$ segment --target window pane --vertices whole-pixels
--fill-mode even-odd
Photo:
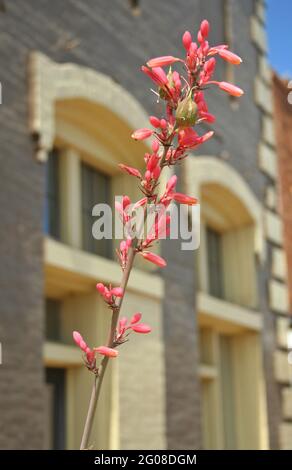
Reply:
[[[55,238],[58,239],[60,238],[60,206],[59,183],[60,176],[59,171],[59,157],[57,149],[53,149],[48,156],[48,159],[46,165],[46,189],[45,210],[45,214],[44,229],[46,233]]]
[[[207,228],[207,251],[208,265],[209,287],[209,294],[219,298],[224,298],[223,287],[223,279],[222,256],[222,245],[221,234],[212,229]]]
[[[234,387],[232,356],[232,350],[231,337],[220,335],[220,366],[221,388],[223,419],[225,449],[236,449],[236,431],[235,420]]]
[[[60,313],[61,311],[61,302],[57,300],[51,299],[46,299],[45,304],[45,336],[47,340],[52,341],[56,341],[56,342],[60,341],[61,337]]]
[[[65,449],[65,382],[66,370],[61,368],[46,368],[46,387],[45,418],[45,447],[48,449],[55,449],[60,450]]]
[[[98,240],[94,239],[92,233],[92,227],[95,219],[92,215],[92,210],[95,204],[100,203],[104,203],[111,204],[110,196],[111,194],[110,181],[110,177],[83,163],[82,166],[82,223],[83,245],[84,250],[106,257],[111,258],[112,256],[112,240],[105,240],[107,239]]]

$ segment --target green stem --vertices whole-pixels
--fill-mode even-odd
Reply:
[[[85,424],[81,442],[80,450],[88,449],[89,441],[92,430],[93,423],[97,405],[104,377],[109,360],[110,359],[105,355],[100,365],[98,375],[94,379],[90,401]],[[112,314],[111,325],[107,345],[109,347],[114,347],[114,340],[120,312],[129,278],[133,265],[136,252],[136,247],[137,239],[135,244],[133,241],[133,245],[129,249],[127,265],[124,271],[120,287],[123,289],[123,296],[117,299],[116,306]],[[165,146],[161,160],[162,165],[165,161],[165,157],[169,146]]]

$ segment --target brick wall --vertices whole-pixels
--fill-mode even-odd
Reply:
[[[92,0],[68,0],[64,3],[57,0],[16,0],[6,3],[6,13],[0,14],[1,41],[0,46],[1,79],[3,90],[3,103],[0,108],[1,158],[0,180],[1,188],[0,204],[1,222],[0,270],[1,286],[0,337],[3,343],[3,357],[4,363],[1,367],[0,400],[1,425],[0,434],[0,448],[41,448],[43,440],[43,368],[42,353],[43,331],[43,273],[42,250],[42,221],[44,193],[44,167],[34,160],[32,143],[28,130],[28,82],[27,65],[31,50],[39,50],[58,62],[72,62],[91,67],[111,77],[134,95],[150,111],[155,113],[155,96],[148,90],[149,82],[139,69],[145,58],[169,52],[176,53],[183,27],[192,29],[194,22],[198,23],[199,1],[186,0],[179,5],[173,0],[166,2],[151,0],[142,3],[141,16],[134,16],[127,0],[100,1]],[[186,428],[177,445],[184,446],[189,432]],[[184,395],[191,403],[197,399],[188,393]],[[198,428],[200,424],[198,420],[191,425]],[[194,440],[191,445],[197,446],[198,442]]]
[[[288,266],[288,277],[290,310],[292,310],[292,246],[291,242],[292,238],[292,213],[291,209],[292,205],[292,137],[291,133],[292,123],[292,106],[288,101],[288,81],[281,79],[275,75],[273,77],[273,86],[275,109],[275,122],[279,177],[279,192],[280,200],[279,202],[280,210],[284,224],[284,243]],[[286,267],[285,259],[283,259],[282,264],[284,271]]]
[[[3,343],[3,364],[0,371],[0,413],[1,417],[0,448],[38,448],[42,446],[43,390],[42,357],[43,325],[42,219],[44,191],[43,165],[34,162],[32,142],[28,132],[28,95],[27,62],[31,50],[39,50],[58,62],[75,62],[95,69],[110,76],[135,96],[151,114],[155,114],[155,98],[148,89],[149,83],[138,69],[148,56],[181,53],[180,36],[185,29],[193,30],[205,16],[212,24],[211,42],[224,42],[222,3],[214,0],[192,0],[174,1],[141,0],[141,16],[132,15],[128,0],[68,0],[64,3],[57,0],[16,0],[7,3],[7,12],[0,15],[0,74],[3,90],[3,103],[0,107],[1,158],[0,175],[0,212],[1,216],[0,273],[1,284],[0,339]],[[216,137],[205,145],[202,153],[224,158],[241,174],[257,197],[263,201],[267,188],[267,177],[258,166],[257,155],[264,113],[265,89],[259,80],[257,87],[259,104],[255,104],[254,89],[257,75],[265,70],[264,52],[265,47],[262,2],[253,0],[231,1],[234,37],[232,47],[244,60],[244,65],[235,70],[235,82],[247,92],[237,106],[224,94],[210,92],[210,111],[217,115]],[[170,264],[164,279],[168,293],[164,306],[165,318],[167,439],[169,448],[199,447],[201,443],[199,390],[196,372],[197,361],[195,319],[195,280],[192,258],[181,253],[175,243],[166,243],[163,250]],[[270,385],[269,403],[277,402],[273,376],[268,375],[273,348],[273,319],[268,302],[263,307],[266,320],[264,348],[267,353],[267,378]],[[260,265],[259,270],[260,297],[267,301],[267,288],[269,269],[267,265]],[[277,417],[269,421],[272,428],[277,421],[278,411],[275,404],[269,414]],[[225,71],[223,63],[218,66],[218,76],[223,79]],[[188,352],[183,361],[178,361],[178,357],[185,353],[187,346]],[[272,199],[275,191],[271,185],[270,191]],[[250,32],[258,39],[251,41]],[[251,26],[251,17],[256,17]]]

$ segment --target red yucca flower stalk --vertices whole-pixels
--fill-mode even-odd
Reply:
[[[192,128],[203,122],[211,123],[215,121],[215,116],[210,113],[205,98],[205,90],[213,85],[233,96],[239,97],[244,93],[240,88],[230,83],[212,80],[216,65],[216,55],[236,66],[242,62],[241,58],[229,50],[227,45],[210,46],[207,39],[210,28],[208,21],[204,19],[195,38],[188,30],[182,35],[182,42],[185,52],[185,58],[179,58],[169,55],[150,59],[141,69],[157,88],[157,95],[164,105],[164,112],[162,116],[149,116],[149,122],[152,128],[142,128],[133,132],[132,138],[141,141],[152,138],[151,151],[144,155],[145,167],[144,172],[120,163],[120,169],[139,180],[139,184],[143,197],[134,204],[134,209],[144,210],[144,222],[146,222],[146,209],[148,203],[154,204],[157,211],[157,218],[144,241],[128,235],[120,244],[117,254],[122,273],[120,286],[114,287],[98,283],[96,287],[112,315],[108,344],[90,349],[79,332],[72,333],[74,340],[84,354],[85,365],[94,375],[93,389],[81,444],[81,449],[87,449],[96,407],[107,366],[110,359],[118,356],[117,348],[127,341],[131,332],[146,334],[152,330],[149,326],[140,322],[141,314],[136,312],[129,321],[124,317],[119,320],[119,316],[128,281],[136,254],[140,254],[146,260],[161,268],[166,267],[166,261],[159,255],[149,251],[150,247],[161,238],[168,235],[169,231],[170,216],[167,212],[169,205],[175,201],[180,204],[193,205],[198,203],[197,199],[176,191],[177,178],[174,174],[168,181],[163,194],[159,195],[157,190],[161,173],[165,167],[172,167],[187,157],[187,152],[201,145],[213,136],[213,130],[201,135]],[[129,196],[123,196],[122,202],[116,202],[116,208],[126,228],[133,216],[130,210],[131,204]],[[165,211],[159,212],[161,206]]]

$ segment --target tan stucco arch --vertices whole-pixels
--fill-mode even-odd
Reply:
[[[46,160],[47,153],[53,145],[55,133],[55,102],[59,100],[71,99],[77,97],[107,108],[131,128],[143,127],[147,126],[147,115],[144,109],[132,95],[109,77],[90,68],[71,63],[56,63],[40,52],[33,52],[30,57],[29,68],[30,90],[30,130],[36,141],[37,147],[36,155],[38,160],[42,161]]]
[[[246,182],[238,172],[233,167],[214,156],[203,155],[191,157],[186,160],[184,168],[184,179],[187,193],[193,196],[200,197],[201,188],[207,184],[216,184],[226,189],[238,199],[246,209],[254,223],[255,229],[255,241],[254,248],[256,253],[263,259],[264,255],[264,246],[263,209],[261,204],[252,191]]]

